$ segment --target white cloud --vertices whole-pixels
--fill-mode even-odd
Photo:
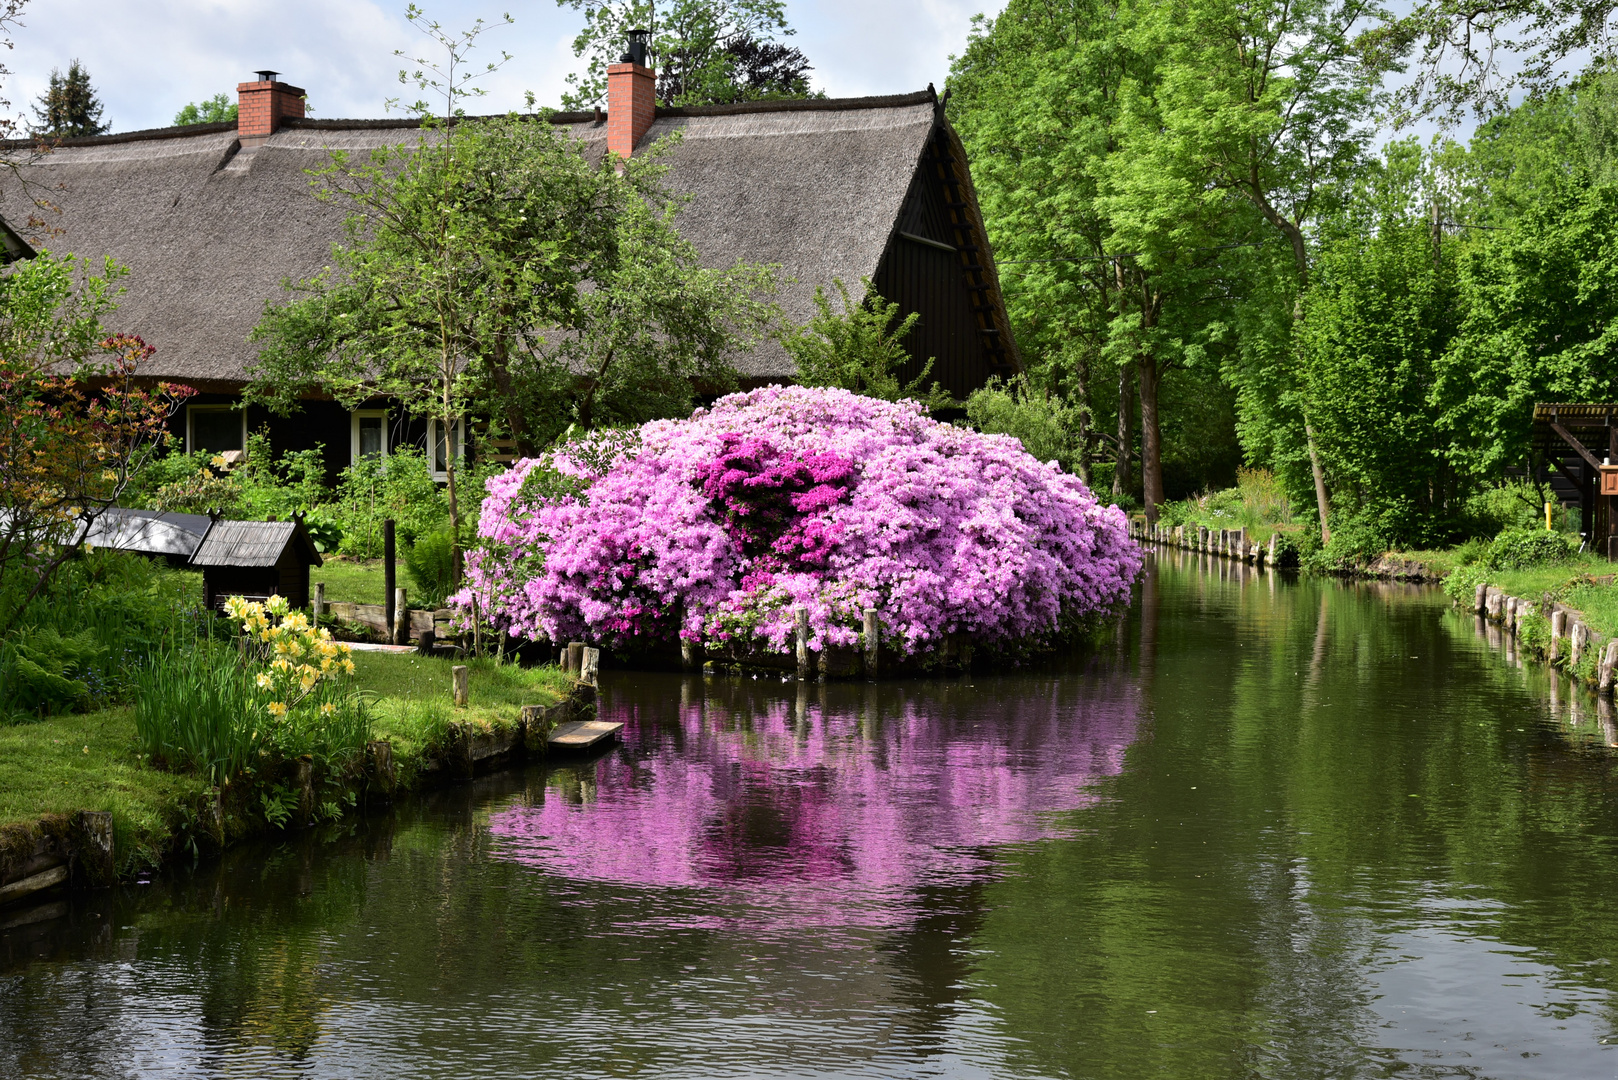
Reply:
[[[949,57],[964,50],[972,16],[982,10],[994,14],[1004,6],[1004,0],[918,0],[906,3],[865,0],[815,0],[790,5],[789,14],[798,31],[794,42],[813,62],[815,86],[825,88],[833,97],[903,93],[923,89],[931,81],[941,92],[949,71]]]

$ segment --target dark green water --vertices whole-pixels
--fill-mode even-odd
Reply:
[[[225,1076],[438,1077],[512,1076],[1609,1077],[1618,1069],[1613,963],[1618,957],[1618,829],[1611,715],[1508,653],[1433,591],[1284,580],[1169,553],[1152,565],[1115,645],[1026,675],[898,684],[816,686],[607,673],[603,713],[628,721],[625,746],[589,765],[498,776],[325,834],[242,852],[183,874],[69,902],[62,918],[0,932],[0,1077]]]

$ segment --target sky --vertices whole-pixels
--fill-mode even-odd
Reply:
[[[397,49],[416,57],[429,43],[404,18],[404,0],[28,0],[6,65],[14,72],[1,91],[18,114],[44,90],[53,67],[65,70],[75,57],[87,68],[114,132],[166,126],[182,106],[226,91],[234,100],[236,85],[264,68],[307,91],[312,116],[324,118],[386,117],[387,98],[417,99],[415,88],[399,86]],[[950,56],[964,48],[973,14],[998,11],[1005,0],[788,0],[788,22],[798,31],[791,42],[811,59],[813,85],[835,97],[912,92],[946,80]],[[492,23],[509,11],[516,24],[495,27],[480,38],[472,59],[480,66],[507,51],[514,59],[482,82],[488,96],[467,106],[470,112],[498,112],[519,107],[530,89],[541,104],[557,105],[567,73],[583,66],[572,56],[571,40],[583,23],[583,14],[549,0],[417,0],[429,16],[453,31],[468,28],[480,17]]]

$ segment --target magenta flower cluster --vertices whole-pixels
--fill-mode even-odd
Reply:
[[[524,462],[489,480],[479,526],[480,545],[468,558],[468,583],[455,602],[519,637],[635,645],[679,637],[718,647],[790,649],[796,604],[809,608],[813,649],[857,644],[864,608],[877,610],[885,640],[906,654],[931,648],[945,635],[965,632],[983,645],[1023,640],[1056,630],[1063,616],[1100,612],[1126,599],[1141,562],[1119,509],[1101,506],[1080,480],[1030,456],[1014,438],[979,433],[932,420],[913,402],[888,403],[840,390],[774,386],[722,399],[684,421],[653,421],[640,429],[638,443],[612,455],[573,446]]]

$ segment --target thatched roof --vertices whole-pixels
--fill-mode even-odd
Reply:
[[[289,546],[295,545],[306,560],[317,567],[324,562],[298,521],[274,522],[220,521],[215,524],[192,555],[191,564],[197,566],[220,566],[262,568],[275,566]]]
[[[346,211],[314,199],[307,170],[325,164],[330,148],[363,151],[416,138],[413,121],[292,120],[257,150],[239,151],[233,124],[209,124],[64,141],[25,169],[61,210],[57,235],[40,238],[42,247],[92,256],[110,255],[131,268],[114,328],[140,334],[159,349],[148,373],[202,385],[238,383],[257,353],[246,339],[269,300],[283,297],[282,281],[312,276],[326,265]],[[908,96],[660,110],[645,143],[680,129],[684,141],[669,157],[669,188],[694,197],[678,224],[710,266],[745,261],[780,264],[785,280],[779,299],[787,315],[798,322],[813,314],[813,289],[838,277],[850,285],[875,274],[930,133],[942,120],[931,90]],[[777,344],[735,360],[744,374],[759,377],[790,376],[792,364]],[[605,152],[606,124],[589,113],[553,116],[598,153]],[[17,191],[0,195],[0,212],[25,220]]]

